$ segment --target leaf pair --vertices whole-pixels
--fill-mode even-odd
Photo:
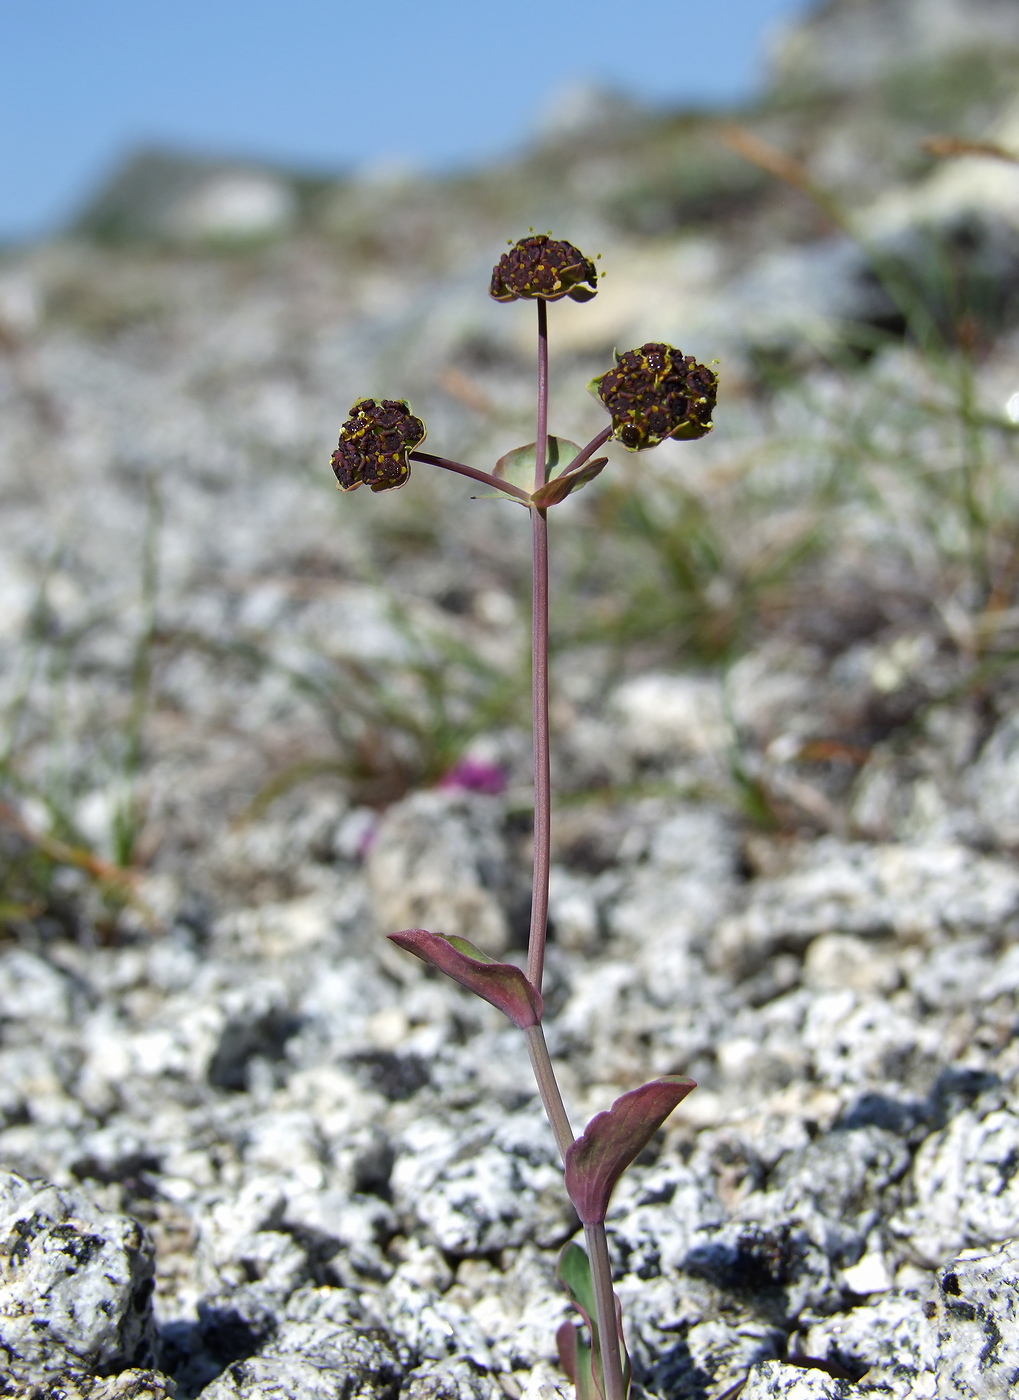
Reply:
[[[619,1097],[607,1111],[597,1114],[565,1153],[565,1182],[568,1193],[584,1225],[604,1222],[612,1190],[624,1170],[638,1156],[673,1109],[695,1086],[694,1081],[680,1076],[663,1076]],[[541,1023],[544,1002],[539,992],[516,965],[497,961],[465,939],[416,928],[389,935],[390,940],[443,972],[502,1011],[523,1031]]]
[[[565,439],[549,436],[547,440],[546,464],[550,479],[538,489],[534,490],[537,443],[533,443],[514,449],[499,459],[494,469],[494,476],[528,492],[531,503],[542,510],[559,503],[574,491],[589,483],[602,471],[608,460],[605,456],[586,462],[572,473],[568,466],[581,451],[577,445]]]
[[[672,1110],[696,1086],[690,1078],[665,1075],[619,1097],[608,1110],[597,1114],[565,1152],[565,1185],[583,1225],[602,1228],[612,1192],[623,1171],[639,1155]],[[517,966],[495,960],[464,938],[413,929],[389,935],[390,940],[421,958],[504,1012],[517,1026],[525,1031],[541,1023],[544,1006],[539,992]],[[588,1327],[590,1342],[568,1321],[556,1332],[561,1364],[576,1388],[577,1400],[602,1400],[606,1393],[593,1283],[588,1256],[579,1245],[570,1242],[560,1257],[557,1274]],[[616,1298],[615,1311],[623,1369],[623,1392],[628,1396],[630,1371],[622,1332],[621,1311]]]

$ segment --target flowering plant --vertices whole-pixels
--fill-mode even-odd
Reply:
[[[594,380],[591,387],[611,416],[611,423],[582,448],[548,435],[548,303],[565,298],[588,302],[597,292],[596,265],[569,242],[533,234],[513,244],[493,270],[489,295],[501,302],[535,300],[538,320],[536,441],[505,455],[490,471],[419,451],[426,429],[403,400],[358,399],[343,426],[332,463],[339,487],[348,492],[365,483],[375,492],[400,488],[410,477],[412,463],[434,465],[483,483],[529,508],[532,527],[532,688],[534,776],[534,858],[527,970],[493,959],[466,939],[417,928],[392,933],[391,940],[502,1010],[524,1034],[537,1086],[563,1162],[565,1187],[583,1226],[586,1250],[571,1241],[561,1255],[558,1274],[586,1325],[586,1334],[565,1322],[557,1335],[560,1359],[581,1400],[627,1400],[629,1375],[619,1304],[613,1293],[605,1223],[611,1193],[622,1172],[639,1155],[672,1110],[695,1086],[691,1079],[665,1075],[623,1095],[606,1111],[596,1115],[579,1137],[572,1131],[544,1038],[542,986],[549,899],[551,803],[548,692],[549,613],[548,510],[597,477],[609,459],[594,454],[612,438],[633,452],[653,447],[667,439],[696,439],[711,430],[718,380],[713,371],[665,343],[652,342],[616,356],[616,365]]]

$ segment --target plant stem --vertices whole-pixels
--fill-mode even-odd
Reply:
[[[548,359],[547,304],[542,298],[537,300],[538,321],[538,373],[537,396],[537,420],[535,466],[535,491],[545,484],[547,475],[548,391],[549,384]]]
[[[436,456],[431,454],[414,451],[409,454],[409,461],[435,465],[467,477],[494,488],[499,491],[513,496],[525,503],[529,503],[529,494],[511,482],[496,477],[482,470],[454,460]]]
[[[559,473],[557,478],[571,475],[585,464],[600,447],[610,439],[614,427],[610,424],[595,436],[589,443],[585,445],[574,459]]]
[[[525,1033],[531,1063],[541,1098],[561,1156],[565,1160],[566,1153],[574,1140],[574,1134],[569,1121],[551,1063],[541,1023],[526,1028]]]
[[[534,766],[534,847],[532,901],[527,970],[529,981],[541,991],[549,895],[551,810],[548,661],[549,641],[549,590],[547,512],[532,505],[532,695]],[[604,1400],[625,1400],[623,1377],[610,1266],[604,1224],[584,1225],[594,1287],[604,1385]],[[525,1031],[532,1067],[547,1116],[564,1162],[574,1137],[553,1070],[540,1022]],[[547,471],[548,370],[547,304],[538,300],[538,390],[535,465],[535,491],[546,483]],[[611,434],[611,426],[596,437],[570,466],[582,465]]]
[[[549,717],[548,708],[548,644],[549,640],[547,515],[544,510],[532,507],[532,717],[534,760],[534,837],[531,914],[528,947],[527,977],[540,992],[542,983],[548,912],[551,814]],[[548,362],[547,307],[543,300],[538,300],[538,392],[535,464],[535,491],[545,484],[548,410]]]
[[[585,1224],[584,1230],[595,1296],[597,1323],[604,1384],[604,1400],[625,1400],[623,1373],[610,1264],[604,1223]]]
[[[548,648],[549,632],[548,589],[548,547],[547,516],[544,510],[532,507],[532,713],[534,760],[534,838],[531,917],[528,947],[527,977],[541,991],[547,928],[550,862],[550,829],[551,821]]]

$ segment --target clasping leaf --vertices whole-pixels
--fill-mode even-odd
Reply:
[[[612,1190],[625,1168],[638,1156],[670,1113],[696,1085],[691,1079],[678,1076],[664,1076],[625,1094],[616,1100],[610,1109],[595,1116],[583,1134],[567,1151],[565,1165],[566,1188],[582,1222],[592,1224],[604,1222]]]
[[[493,470],[493,476],[507,481],[529,492],[533,491],[535,483],[536,442],[511,450],[498,460]],[[578,454],[581,448],[568,440],[549,435],[547,439],[546,466],[549,474],[566,467]]]
[[[586,463],[574,473],[561,474],[531,494],[533,504],[543,509],[559,503],[575,490],[581,488],[596,477],[608,462],[608,457],[602,457]]]
[[[502,1011],[522,1030],[540,1023],[543,1012],[542,997],[520,969],[512,964],[497,962],[466,939],[417,929],[388,934],[389,939],[449,976]]]

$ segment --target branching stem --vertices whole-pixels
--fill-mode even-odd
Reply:
[[[587,462],[600,447],[610,439],[614,427],[610,424],[596,435],[590,442],[583,447],[575,458],[558,474],[556,479],[571,475],[585,465]]]
[[[499,478],[478,468],[453,460],[427,453],[412,451],[409,455],[409,461],[435,465],[485,484],[501,492],[510,494],[525,503],[529,503],[529,494],[511,482]]]

